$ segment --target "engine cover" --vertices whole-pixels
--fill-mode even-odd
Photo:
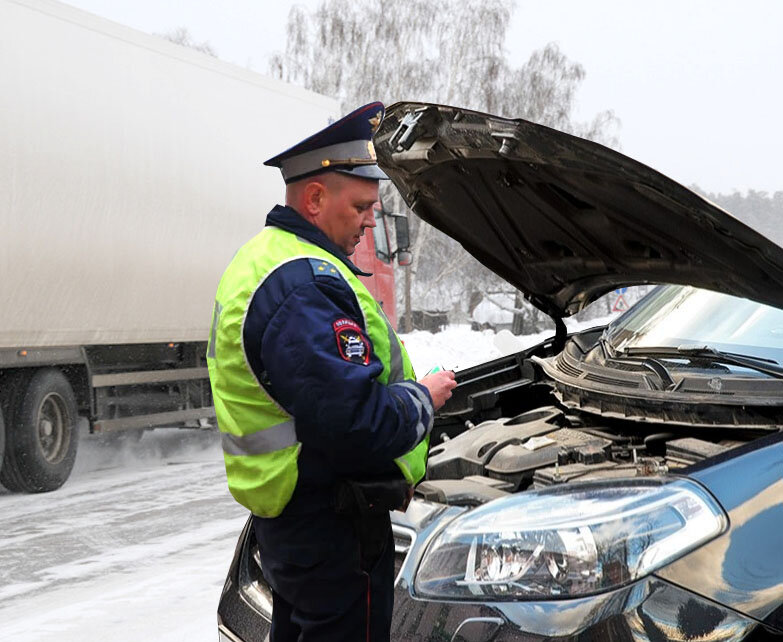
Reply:
[[[558,430],[564,414],[556,407],[548,406],[522,414],[510,419],[488,421],[480,424],[450,440],[432,448],[429,455],[427,479],[459,479],[473,475],[485,476],[485,466],[503,448],[510,445],[520,445],[532,437],[543,436]]]
[[[563,428],[552,431],[539,439],[529,439],[523,443],[508,444],[496,451],[485,467],[488,476],[515,484],[514,491],[531,485],[536,470],[551,466],[559,461],[564,455],[576,457],[581,453],[602,452],[611,445],[611,441],[569,428]]]

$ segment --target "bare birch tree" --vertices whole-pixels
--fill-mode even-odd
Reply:
[[[374,99],[389,104],[402,99],[451,104],[510,117],[520,117],[612,144],[612,132],[617,122],[611,112],[602,112],[590,123],[577,123],[573,121],[574,97],[586,73],[580,65],[571,61],[553,43],[534,53],[519,69],[509,65],[503,48],[514,7],[512,0],[324,0],[312,13],[296,5],[288,15],[286,51],[272,57],[269,71],[278,78],[339,99],[345,112]],[[455,241],[414,217],[410,217],[414,250],[411,270],[414,308],[461,308],[466,311],[472,294],[499,287],[502,281],[467,254]],[[394,190],[384,193],[385,208],[400,211],[405,206]]]

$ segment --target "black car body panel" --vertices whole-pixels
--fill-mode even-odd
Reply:
[[[531,302],[551,316],[570,316],[603,294],[619,286],[647,283],[689,284],[783,307],[783,250],[712,203],[648,167],[601,145],[520,119],[506,119],[459,108],[419,103],[398,103],[391,106],[375,138],[378,161],[410,206],[421,218],[460,242],[471,255],[526,294]]]
[[[727,532],[658,572],[660,577],[680,586],[700,593],[709,599],[783,630],[783,433],[778,432],[718,456],[708,463],[702,462],[684,471],[707,488],[729,514],[730,527]]]

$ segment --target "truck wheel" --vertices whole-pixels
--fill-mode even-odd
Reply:
[[[67,480],[75,460],[78,443],[78,419],[75,395],[66,377],[57,369],[40,369],[28,378],[21,375],[13,387],[15,394],[11,395],[6,404],[6,450],[0,475],[0,482],[10,490],[29,492],[43,492],[57,489]]]

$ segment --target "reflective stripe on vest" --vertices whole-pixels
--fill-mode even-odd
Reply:
[[[380,306],[377,306],[377,309],[385,323],[390,347],[389,370],[389,375],[387,383],[397,383],[405,380],[405,373],[403,365],[403,359],[402,352],[398,338],[388,319]]]
[[[222,448],[226,454],[235,455],[260,455],[283,449],[297,444],[294,421],[287,421],[276,425],[268,427],[255,433],[241,436],[223,433],[221,439]]]
[[[305,258],[322,262],[326,270],[341,275],[354,293],[364,317],[364,325],[377,357],[385,367],[377,379],[381,384],[398,383],[415,379],[412,365],[405,349],[382,310],[353,272],[341,261],[323,249],[278,228],[268,226],[238,251],[222,278],[218,289],[207,351],[207,359],[217,419],[221,432],[229,489],[236,500],[260,517],[278,516],[291,498],[298,478],[297,460],[301,444],[297,441],[294,418],[275,402],[255,377],[244,352],[243,331],[246,315],[253,296],[272,272],[290,261]],[[415,483],[424,477],[429,437],[413,450],[395,461],[409,483]],[[418,408],[422,393],[415,385],[407,385]],[[426,430],[420,422],[417,431],[419,438]]]

